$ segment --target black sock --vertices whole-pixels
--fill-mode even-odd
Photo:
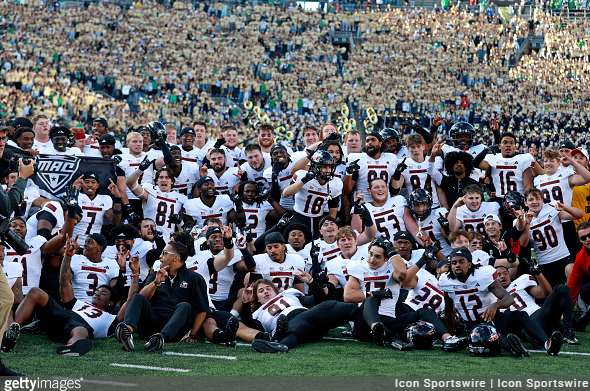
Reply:
[[[213,342],[216,343],[220,344],[225,343],[225,333],[223,330],[219,329],[218,329],[214,331],[213,336]]]
[[[255,339],[260,339],[268,341],[270,341],[270,337],[268,333],[267,332],[263,332],[261,331],[256,335]]]

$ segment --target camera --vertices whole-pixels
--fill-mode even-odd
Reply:
[[[18,154],[14,154],[9,160],[8,167],[9,172],[13,173],[14,172],[18,172],[19,170],[19,159],[23,158],[23,164],[28,165],[33,161],[34,163],[34,173],[35,175],[38,171],[38,165],[35,159],[33,158],[26,157]]]
[[[10,223],[9,219],[2,219],[0,222],[0,243],[4,244],[5,246],[9,246],[20,255],[26,254],[29,250],[29,245],[22,239],[12,230],[10,228]]]

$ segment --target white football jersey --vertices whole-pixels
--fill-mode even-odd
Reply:
[[[303,296],[303,293],[296,289],[290,288],[280,293],[272,299],[267,302],[255,311],[252,315],[253,319],[260,321],[265,330],[268,332],[272,331],[275,327],[278,316],[282,314],[286,316],[294,310],[304,308],[298,298]]]
[[[210,207],[203,203],[200,197],[191,199],[187,201],[184,207],[185,209],[185,214],[192,217],[197,225],[202,228],[204,225],[204,221],[210,218],[216,218],[220,219],[223,225],[227,225],[227,216],[230,211],[234,209],[234,205],[229,196],[224,194],[220,195],[216,195],[213,205]]]
[[[212,300],[217,301],[221,301],[226,300],[229,296],[230,289],[235,277],[235,274],[233,266],[237,263],[243,260],[242,252],[234,245],[234,256],[226,267],[220,271],[217,271],[210,276],[209,285],[209,294]]]
[[[2,269],[7,279],[9,285],[11,290],[16,283],[18,279],[23,277],[23,268],[21,263],[15,262],[6,262],[2,264]]]
[[[560,260],[571,255],[570,254],[564,239],[562,225],[559,216],[559,212],[553,207],[545,203],[538,215],[532,219],[529,231],[530,243],[532,244],[537,260],[540,265],[546,264]]]
[[[317,239],[313,241],[319,248],[318,262],[322,270],[325,269],[326,262],[337,257],[341,255],[341,251],[336,241],[330,244],[321,239]],[[311,271],[311,255],[308,262]]]
[[[305,270],[308,272],[311,270],[311,257],[310,255],[311,243],[307,243],[303,248],[303,249],[299,251],[295,251],[292,246],[288,243],[286,243],[287,251],[287,253],[291,254],[295,254],[299,255],[304,259],[306,266]],[[309,270],[308,268],[309,265]]]
[[[196,163],[188,162],[183,162],[179,176],[175,180],[172,189],[189,198],[192,198],[194,186],[200,178],[199,167]]]
[[[207,150],[205,149],[200,149],[196,147],[194,147],[189,151],[185,150],[182,146],[180,147],[181,151],[182,161],[185,162],[189,162],[194,163],[200,165],[202,165],[203,158],[206,156]]]
[[[538,286],[537,280],[531,275],[527,274],[523,274],[511,283],[506,289],[513,298],[515,303],[511,305],[508,310],[515,311],[524,311],[530,316],[541,308],[535,301],[535,298],[526,290],[530,287]]]
[[[474,158],[486,148],[486,146],[482,144],[478,145],[472,146],[465,151],[468,153]],[[443,155],[446,155],[451,152],[458,152],[463,150],[455,147],[448,144],[444,144],[442,148]],[[483,171],[478,168],[474,168],[470,177],[478,182],[482,175],[483,175]]]
[[[78,299],[71,310],[82,317],[93,330],[94,338],[104,338],[108,337],[108,331],[110,327],[116,320],[117,316],[109,313],[108,311],[92,304]]]
[[[242,160],[247,160],[245,155],[242,149],[237,147],[233,149],[228,148],[228,147],[224,145],[220,147],[225,153],[227,164],[228,167],[232,167],[239,166],[239,161]]]
[[[295,275],[301,273],[298,269],[305,270],[305,262],[303,258],[296,254],[286,254],[285,259],[283,263],[273,262],[267,253],[253,256],[256,263],[256,273],[260,273],[263,277],[272,281],[277,286],[280,291],[283,291],[293,287]]]
[[[432,210],[429,216],[428,216],[423,220],[416,219],[414,215],[414,218],[418,225],[419,229],[431,238],[437,247],[444,254],[442,255],[448,256],[452,250],[451,246],[449,244],[442,234],[441,227],[438,221],[439,215],[446,216],[448,212],[446,208],[440,206],[439,208]]]
[[[389,288],[392,292],[394,298],[388,299],[380,299],[379,314],[392,317],[396,316],[395,309],[399,295],[400,289],[400,285],[394,280],[392,276],[395,270],[389,259],[384,265],[377,269],[371,269],[366,261],[362,261],[353,261],[348,263],[347,267],[348,275],[356,278],[360,283],[360,290],[365,293],[377,290],[383,290]]]
[[[144,159],[146,155],[145,151],[141,153],[140,157],[136,157],[128,153],[119,155],[121,157],[121,161],[118,165],[124,172],[127,179],[133,172],[137,170],[140,164]],[[131,191],[127,186],[126,193],[129,200],[138,199]],[[137,183],[140,184],[142,183],[143,175],[141,175],[138,179]]]
[[[283,198],[282,193],[292,182],[293,174],[291,173],[291,169],[295,163],[289,162],[288,166],[278,174],[277,178],[281,193],[280,202],[279,200],[280,205],[287,210],[292,211],[295,203],[294,196]],[[272,167],[271,167],[264,170],[263,176],[269,184],[269,187],[272,182]]]
[[[147,253],[153,248],[153,242],[145,241],[139,238],[136,238],[130,252],[130,256],[133,257],[137,256],[139,260],[140,271],[139,276],[139,283],[143,282],[149,273],[149,266],[147,265],[146,258]],[[116,262],[117,249],[116,246],[108,246],[102,254],[102,259],[107,259]],[[132,273],[128,265],[124,274],[125,276],[125,286],[130,286],[130,277]]]
[[[416,286],[413,289],[409,290],[405,303],[406,304],[416,311],[423,308],[428,308],[432,309],[437,313],[444,309],[443,303],[444,301],[444,294],[440,288],[439,283],[435,276],[424,269],[419,269],[416,275],[418,279]]]
[[[257,185],[262,186],[269,189],[269,182],[264,178],[264,173],[266,169],[271,168],[271,173],[272,171],[270,160],[267,156],[263,159],[265,163],[262,170],[258,171],[254,170],[247,162],[241,165],[241,169],[246,172],[249,180],[254,181]]]
[[[32,149],[33,149],[41,154],[50,154],[50,152],[49,151],[53,149],[53,144],[51,140],[50,140],[46,142],[39,142],[36,138],[33,143]],[[98,157],[101,157],[100,152],[98,150],[99,154]],[[96,146],[98,146],[98,143],[96,143]]]
[[[389,185],[392,176],[398,164],[398,158],[393,153],[381,153],[379,159],[373,159],[366,153],[353,153],[348,156],[349,165],[353,161],[358,160],[357,164],[360,166],[356,183],[356,191],[364,190],[363,191],[365,202],[367,203],[372,201],[372,197],[369,192],[369,182],[376,178],[381,178]]]
[[[41,196],[39,190],[39,188],[31,179],[27,179],[26,183],[27,182],[22,201],[20,205],[19,205],[23,213],[18,215],[26,219],[28,215],[31,208],[32,204],[35,200]],[[16,217],[16,212],[13,212],[10,218]]]
[[[341,179],[335,177],[326,183],[320,184],[316,178],[304,184],[298,192],[294,195],[295,200],[294,211],[304,216],[311,217],[318,217],[322,215],[324,210],[324,206],[328,204],[328,201],[342,195],[343,183]],[[298,170],[293,176],[293,183],[302,178],[308,173],[304,170]]]
[[[434,208],[438,207],[439,203],[435,182],[428,173],[428,168],[429,164],[427,159],[420,163],[416,162],[411,157],[407,157],[405,164],[408,166],[402,173],[404,180],[404,187],[409,194],[418,189],[425,189],[431,194]]]
[[[274,209],[268,201],[263,201],[260,203],[248,204],[244,201],[243,204],[247,226],[250,230],[252,238],[255,239],[260,235],[266,231],[266,215]]]
[[[417,262],[418,262],[424,253],[425,249],[412,249],[410,255],[410,259],[406,260],[406,259],[402,257],[402,258],[408,269],[412,266]],[[421,267],[423,268],[421,269],[425,269],[425,265]]]
[[[236,167],[229,167],[219,178],[213,169],[208,169],[208,174],[213,180],[218,194],[229,194],[233,193],[233,189],[235,185],[239,184],[241,181],[237,175],[239,169]]]
[[[442,291],[448,293],[450,298],[452,299],[458,312],[463,320],[470,322],[478,320],[489,305],[496,301],[496,297],[490,292],[488,288],[496,279],[497,273],[494,267],[490,266],[483,266],[474,269],[474,272],[468,276],[467,280],[463,283],[457,279],[449,279],[449,273],[444,274],[440,277],[439,284]]]
[[[490,165],[491,169],[492,178],[495,188],[497,197],[503,197],[510,191],[516,191],[524,195],[525,190],[523,180],[523,173],[534,165],[535,159],[528,153],[517,155],[510,158],[504,158],[500,152],[496,154],[488,154],[484,160]]]
[[[20,255],[9,247],[7,246],[5,249],[4,265],[11,263],[19,263],[22,267],[22,288],[23,294],[27,294],[32,287],[39,287],[42,265],[42,260],[41,247],[48,241],[42,236],[38,235],[28,240],[29,250],[24,255]]]
[[[460,206],[457,210],[456,217],[461,223],[462,228],[467,231],[476,231],[485,236],[485,217],[491,214],[498,215],[501,206],[496,202],[488,202],[482,201],[480,208],[476,211],[472,211],[465,205]]]
[[[357,247],[357,251],[350,259],[346,259],[342,258],[342,255],[339,256],[326,262],[325,267],[327,275],[334,275],[337,279],[340,287],[344,288],[349,277],[347,267],[350,262],[361,261],[365,262],[368,256],[368,244],[361,246]]]
[[[148,198],[147,202],[143,207],[144,217],[153,219],[156,225],[156,229],[162,232],[165,242],[168,242],[171,233],[175,232],[176,224],[169,223],[169,218],[171,214],[180,214],[187,201],[187,197],[175,191],[167,192],[161,191],[159,187],[149,184],[144,184],[143,188],[148,194]]]
[[[83,212],[83,216],[79,223],[74,226],[72,237],[78,236],[78,244],[83,246],[88,235],[95,233],[100,233],[104,222],[104,215],[106,211],[112,208],[113,204],[112,198],[106,195],[97,194],[92,201],[86,194],[80,193],[78,197],[78,202]]]
[[[561,166],[558,171],[552,175],[545,174],[535,177],[533,181],[534,187],[542,191],[544,203],[559,202],[565,205],[571,206],[573,194],[573,188],[570,186],[569,181],[570,176],[575,175],[575,171],[570,167],[565,168]]]
[[[406,229],[403,217],[404,217],[405,209],[408,205],[406,199],[402,196],[398,195],[388,199],[385,204],[379,207],[374,206],[373,203],[365,203],[365,205],[370,212],[377,231],[376,237],[384,237],[389,240],[393,240],[393,238],[398,231],[402,231]]]
[[[57,222],[51,233],[52,237],[60,232],[64,224],[64,212],[61,205],[58,201],[52,201],[47,203],[36,213],[30,217],[27,221],[26,225],[27,229],[27,233],[25,239],[27,242],[36,236],[37,236],[37,231],[38,221],[37,216],[40,212],[45,211],[49,212],[55,217]]]
[[[119,271],[119,266],[115,261],[104,259],[99,263],[92,262],[86,257],[80,254],[76,254],[72,256],[70,265],[73,275],[71,282],[74,291],[74,295],[77,300],[87,300],[93,296],[97,288],[102,285],[110,285],[111,280],[118,277]]]

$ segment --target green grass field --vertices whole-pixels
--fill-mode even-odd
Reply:
[[[515,358],[505,351],[502,357],[492,358],[469,357],[468,351],[449,354],[441,352],[440,345],[429,351],[402,352],[352,340],[325,340],[319,343],[300,346],[284,355],[260,354],[244,343],[232,349],[203,342],[193,344],[181,343],[166,344],[161,353],[148,353],[143,347],[143,342],[135,335],[136,352],[123,352],[114,338],[96,340],[94,349],[83,357],[62,357],[55,353],[58,344],[48,341],[45,336],[22,335],[15,352],[2,354],[2,360],[11,369],[23,372],[30,376],[185,376],[254,376],[258,375],[275,376],[433,376],[484,376],[488,375],[527,376],[543,375],[564,376],[586,375],[590,364],[590,333],[576,333],[581,342],[579,346],[564,345],[562,352],[558,357],[549,357],[546,353],[532,352],[530,358]],[[114,366],[111,364],[137,365],[164,368],[172,368],[185,371],[142,369]],[[175,356],[166,354],[171,352],[220,357]],[[327,337],[341,338],[341,329],[334,329]]]

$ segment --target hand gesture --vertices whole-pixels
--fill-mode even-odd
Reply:
[[[168,278],[168,274],[167,270],[169,266],[168,265],[159,269],[154,280],[157,286],[158,285],[163,282]]]
[[[575,161],[571,156],[572,155],[562,154],[562,158],[560,160],[561,164],[565,166],[567,166],[571,165],[576,162]]]
[[[318,245],[317,246],[315,242],[312,242],[312,245],[310,251],[310,255],[312,258],[313,259],[317,260],[319,255],[319,251],[320,249]]]
[[[208,166],[207,164],[203,164],[199,169],[199,174],[201,178],[202,178],[208,175]]]
[[[448,235],[450,234],[450,227],[448,219],[439,212],[439,216],[437,219],[437,221],[447,236]]]
[[[240,166],[238,166],[238,171],[239,172],[235,173],[232,174],[241,180],[242,176],[242,175],[246,172],[242,170]]]
[[[348,175],[352,175],[360,170],[360,167],[358,163],[360,159],[356,159],[348,164],[346,168],[346,174]]]
[[[168,221],[169,223],[174,225],[178,225],[182,223],[182,220],[179,214],[174,213],[169,216]]]
[[[365,202],[363,191],[363,189],[359,190],[361,191],[355,192],[353,199],[354,204],[357,205],[364,204]]]
[[[116,256],[116,261],[119,266],[120,270],[124,273],[126,272],[127,261],[129,257],[130,253],[128,250],[124,250],[126,251],[119,251]]]
[[[558,211],[562,211],[565,210],[565,205],[559,202],[555,202],[554,208]]]
[[[250,284],[244,288],[242,292],[242,299],[243,303],[247,303],[250,302],[250,301],[253,296],[253,284]]]
[[[300,269],[298,269],[300,273],[299,274],[295,274],[295,278],[296,277],[305,283],[308,284],[312,281],[313,278],[312,277],[309,273],[304,270]]]
[[[225,224],[222,228],[222,235],[224,239],[231,239],[233,235],[232,225],[230,222],[226,227]]]
[[[113,155],[111,158],[116,161],[117,164],[120,164],[122,160],[122,156],[118,154],[117,155]]]
[[[457,199],[453,205],[453,207],[459,208],[460,207],[466,204],[466,196],[462,196]]]
[[[426,247],[426,251],[428,251],[428,249],[431,245],[433,248],[434,254],[438,253],[439,251],[435,246],[434,248],[434,243],[431,237],[424,232],[425,231],[419,231],[423,234],[420,237],[420,239],[425,247]],[[425,251],[424,255],[428,254]]]
[[[499,240],[501,241],[497,242],[493,239],[491,239],[493,243],[498,249],[501,252],[505,252],[508,248],[504,240]]]
[[[94,135],[91,135],[85,139],[85,145],[89,145],[94,143],[98,140],[97,139]]]
[[[438,142],[432,147],[431,154],[431,155],[435,156],[439,156],[442,157],[443,155],[442,148],[446,143],[447,142],[443,140]]]
[[[247,245],[246,237],[243,233],[239,232],[236,235],[236,244],[239,249],[242,250],[246,249]]]
[[[292,216],[286,214],[284,215],[283,215],[277,224],[278,228],[281,229],[285,228],[290,222],[292,218]]]
[[[499,128],[499,123],[496,121],[492,119],[491,119],[488,121],[490,129],[493,131],[497,131]]]
[[[85,175],[81,175],[73,182],[72,187],[77,190],[80,190],[82,186],[83,182],[83,176]]]
[[[150,160],[148,156],[146,155],[145,157],[138,167],[139,170],[141,171],[145,171],[153,162],[153,160]]]
[[[79,190],[74,186],[66,188],[66,192],[65,203],[66,204],[68,209],[74,209],[78,206],[78,202]]]
[[[66,234],[66,238],[65,249],[66,253],[72,254],[76,254],[79,248],[79,244],[77,242],[78,238],[78,234],[72,239],[70,238],[68,234]]]
[[[400,162],[398,164],[395,170],[394,175],[395,177],[395,172],[397,172],[400,174],[408,168],[407,164],[405,162],[407,158],[408,157],[404,157],[404,159]]]
[[[138,275],[140,272],[139,256],[134,256],[129,259],[129,266],[132,273]]]
[[[432,126],[435,126],[437,128],[443,123],[444,119],[444,118],[440,116],[436,116],[432,121]]]
[[[163,236],[162,232],[155,229],[155,227],[151,227],[152,232],[154,240],[154,241],[159,238],[162,238]]]
[[[525,220],[526,224],[530,224],[531,223],[533,218],[534,218],[534,212],[529,210],[525,214]]]
[[[114,197],[119,198],[122,196],[120,189],[117,186],[112,180],[113,179],[109,178],[110,183],[108,187],[108,189]]]

